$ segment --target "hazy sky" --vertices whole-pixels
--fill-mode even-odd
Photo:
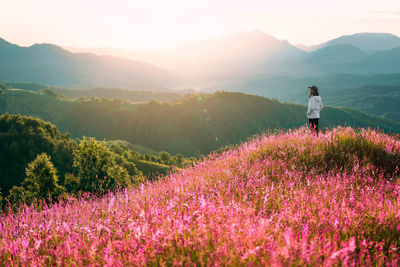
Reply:
[[[34,43],[52,43],[65,46],[90,47],[150,48],[171,46],[184,41],[218,37],[231,33],[259,29],[280,39],[286,39],[293,44],[303,44],[308,45],[317,44],[342,35],[360,32],[388,32],[400,36],[400,0],[278,0],[196,0],[33,0],[0,0],[0,37],[20,45],[30,45]]]

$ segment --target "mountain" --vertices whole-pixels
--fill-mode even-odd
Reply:
[[[340,37],[323,44],[314,47],[314,50],[309,53],[303,63],[308,64],[310,69],[314,69],[314,73],[343,73],[362,74],[385,73],[397,73],[400,68],[400,38],[392,34],[380,33],[360,33],[352,35]]]
[[[308,86],[315,84],[319,87],[323,101],[333,106],[344,106],[373,114],[379,116],[387,112],[398,112],[399,101],[398,97],[400,85],[400,74],[372,74],[368,75],[344,74],[337,73],[301,77],[283,76],[258,77],[233,84],[226,87],[233,91],[237,91],[277,99],[284,102],[288,102],[306,105],[308,100]],[[222,87],[217,87],[213,90],[222,90]]]
[[[231,72],[238,74],[254,74],[274,71],[277,67],[289,61],[293,62],[306,54],[304,52],[291,45],[285,40],[281,41],[261,31],[253,31],[249,32],[243,32],[229,35],[222,38],[203,41],[178,47],[176,53],[179,53],[179,60],[183,64],[176,64],[182,68],[188,68],[184,65],[194,67],[195,65],[199,68],[204,68],[203,73],[220,73],[222,74]]]
[[[16,47],[18,46],[9,42],[4,39],[0,38],[0,48],[5,48]]]
[[[250,75],[278,72],[289,67],[304,57],[307,53],[293,46],[284,40],[279,40],[261,31],[257,31],[242,32],[228,35],[221,38],[189,42],[167,49],[129,51],[129,50],[106,48],[92,48],[84,49],[68,48],[74,51],[91,51],[100,54],[112,54],[150,63],[168,69],[185,77],[194,85],[228,81]]]
[[[147,89],[156,89],[160,87],[167,87],[177,83],[177,78],[169,71],[153,66],[153,65],[111,56],[99,56],[87,53],[72,53],[60,47],[50,44],[36,44],[29,47],[22,47],[14,45],[2,40],[0,43],[0,80],[7,81],[28,82],[41,83],[62,86],[105,85],[122,86],[130,88]]]
[[[105,48],[93,49],[86,49],[102,54],[110,53],[154,64],[170,70],[186,78],[186,86],[194,88],[221,88],[226,89],[246,81],[265,79],[274,76],[283,76],[304,77],[339,74],[347,74],[370,75],[380,73],[397,73],[399,68],[397,63],[389,53],[397,53],[396,47],[400,47],[400,38],[394,35],[385,33],[362,33],[346,36],[342,36],[312,48],[311,51],[306,52],[307,48],[303,46],[294,46],[284,40],[279,40],[261,31],[253,31],[236,33],[220,38],[190,42],[172,48],[155,50],[140,50],[134,51]],[[383,50],[391,51],[385,54]]]
[[[372,55],[368,57],[367,61],[371,63],[397,63],[399,66],[400,60],[400,46],[389,50],[376,52]]]
[[[374,53],[379,51],[388,50],[398,47],[400,47],[400,38],[396,35],[385,33],[356,33],[358,34],[348,35],[342,36],[334,39],[322,44],[310,47],[314,51],[328,46],[339,45],[352,45],[357,47],[367,53]]]
[[[343,64],[340,66],[331,66],[331,72],[342,72],[363,74],[386,73],[399,73],[400,67],[400,47],[399,47],[384,51],[380,51],[372,54],[359,61],[355,61],[349,64]],[[385,85],[390,85],[389,83]]]
[[[100,99],[84,99],[74,100],[55,96],[44,93],[40,94],[34,92],[6,90],[0,98],[0,113],[7,113],[34,116],[53,123],[63,132],[69,131],[73,137],[93,136],[99,139],[112,140],[116,139],[125,140],[136,145],[141,145],[157,151],[167,151],[173,154],[181,153],[187,156],[206,154],[221,147],[247,140],[251,136],[269,129],[287,129],[303,125],[307,122],[306,115],[307,106],[284,103],[262,97],[238,93],[220,92],[209,95],[188,95],[173,102],[165,103],[154,101],[138,104],[128,104],[120,100]],[[365,114],[354,110],[342,108],[333,108],[328,106],[322,111],[321,127],[333,127],[337,125],[353,125],[359,127],[378,127],[384,131],[400,132],[400,123]]]
[[[307,61],[312,64],[349,63],[358,62],[366,58],[369,55],[357,47],[352,45],[343,44],[341,45],[333,45],[324,47],[313,52],[307,57]]]
[[[62,86],[119,87],[144,90],[164,88],[178,89],[187,88],[209,90],[229,90],[240,87],[239,90],[246,92],[253,89],[241,85],[250,83],[257,86],[256,91],[266,90],[266,84],[259,82],[267,79],[286,76],[302,78],[343,74],[358,75],[390,74],[400,72],[399,47],[373,53],[374,49],[383,49],[397,45],[397,36],[380,33],[362,33],[349,36],[343,36],[319,46],[317,50],[306,52],[283,40],[279,40],[261,31],[250,31],[237,33],[215,39],[195,41],[167,49],[130,51],[126,50],[95,50],[99,53],[108,52],[136,59],[136,61],[105,55],[100,56],[86,53],[73,53],[56,46],[48,44],[34,45],[30,47],[20,47],[1,40],[0,45],[0,81],[22,81]],[[275,98],[280,94],[278,88],[269,88],[267,90],[276,90],[278,95],[267,95]]]

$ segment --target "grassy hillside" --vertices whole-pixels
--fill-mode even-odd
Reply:
[[[143,160],[136,160],[134,161],[133,161],[137,168],[141,170],[144,176],[149,180],[153,180],[157,178],[161,175],[165,175],[169,173],[172,169],[170,166],[166,165]]]
[[[136,188],[110,194],[103,198],[90,197],[80,200],[70,199],[66,202],[46,207],[39,211],[32,207],[23,207],[16,214],[2,214],[0,237],[3,243],[0,258],[0,265],[22,265],[27,262],[33,265],[164,265],[304,266],[321,266],[341,265],[345,266],[396,265],[400,259],[400,184],[399,179],[400,141],[380,133],[372,131],[357,131],[350,128],[337,128],[315,137],[306,129],[261,136],[221,155],[214,155],[192,168],[179,171],[153,183],[144,184]]]
[[[244,141],[252,135],[263,132],[267,128],[279,128],[286,129],[306,124],[306,106],[283,103],[266,98],[238,93],[221,92],[210,95],[193,95],[182,98],[172,103],[161,103],[154,101],[143,104],[127,104],[121,100],[100,99],[76,100],[55,97],[50,95],[33,93],[22,91],[7,91],[0,99],[3,103],[0,107],[0,112],[36,116],[46,121],[53,122],[62,132],[69,131],[73,137],[92,136],[102,139],[119,139],[128,141],[133,144],[144,146],[156,151],[164,150],[174,154],[195,155],[206,154],[223,146]],[[348,125],[356,127],[368,127],[379,128],[386,131],[400,132],[400,123],[375,117],[349,109],[327,107],[322,111],[321,127],[333,127],[337,125]]]

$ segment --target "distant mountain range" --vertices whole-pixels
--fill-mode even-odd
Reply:
[[[0,81],[32,82],[63,86],[114,85],[124,86],[130,88],[151,89],[153,90],[159,87],[167,87],[175,85],[176,79],[173,73],[161,68],[149,64],[111,56],[100,56],[88,53],[72,53],[58,46],[50,44],[36,44],[29,47],[21,47],[0,39]]]
[[[367,75],[379,73],[399,73],[400,65],[400,38],[394,35],[385,33],[358,33],[353,35],[343,36],[312,47],[300,46],[294,46],[284,40],[279,40],[261,31],[252,31],[233,34],[218,39],[206,40],[183,44],[177,47],[167,49],[134,51],[105,48],[99,48],[95,49],[89,48],[84,49],[68,48],[72,51],[89,51],[99,54],[111,54],[154,64],[183,75],[195,85],[203,87],[234,83],[274,75],[285,75],[301,77],[331,74],[358,74]]]
[[[348,35],[342,36],[321,44],[314,46],[300,46],[303,50],[310,51],[314,51],[325,47],[339,45],[351,45],[357,47],[367,53],[371,54],[379,51],[388,50],[398,47],[400,47],[400,38],[392,34],[384,33],[356,33],[358,34]]]
[[[279,40],[261,31],[255,31],[238,33],[219,38],[186,43],[172,48],[153,50],[129,50],[110,48],[85,48],[81,49],[69,47],[68,50],[75,52],[91,52],[101,55],[105,55],[110,54],[153,64],[168,69],[185,77],[194,84],[207,85],[234,79],[238,80],[245,76],[277,72],[285,65],[286,66],[302,59],[307,53],[285,41]]]
[[[0,39],[0,81],[13,81],[32,82],[68,86],[117,86],[138,89],[153,89],[161,87],[175,89],[180,88],[208,88],[227,87],[249,81],[254,81],[274,76],[283,75],[297,77],[306,77],[322,75],[351,74],[364,75],[394,73],[400,73],[400,38],[394,35],[383,33],[362,33],[341,37],[310,48],[306,52],[284,40],[279,40],[261,31],[252,31],[233,34],[220,38],[193,42],[167,49],[134,51],[104,48],[94,49],[90,48],[82,49],[69,48],[72,53],[58,46],[47,44],[38,44],[28,47],[17,46]]]

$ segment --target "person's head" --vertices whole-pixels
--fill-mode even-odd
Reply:
[[[318,90],[317,86],[314,85],[307,88],[311,89],[310,90],[310,95],[315,96],[319,96]]]

